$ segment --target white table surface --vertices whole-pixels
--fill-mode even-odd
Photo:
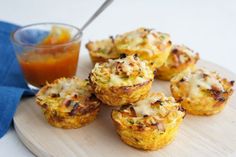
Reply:
[[[236,37],[236,0],[230,0],[164,0],[115,0],[113,4],[97,19],[90,25],[84,33],[83,40],[83,44],[81,50],[82,55],[88,55],[83,45],[89,40],[99,39],[134,29],[141,26],[153,28],[163,32],[168,32],[171,36],[174,43],[184,44],[200,53],[201,58],[217,63],[236,73]],[[93,12],[104,0],[38,0],[20,0],[16,1],[12,0],[0,0],[0,20],[4,20],[22,25],[41,22],[46,22],[50,21],[67,23],[80,26],[90,17]],[[12,126],[7,134],[0,140],[0,156],[15,157],[29,157],[34,156],[19,140]]]

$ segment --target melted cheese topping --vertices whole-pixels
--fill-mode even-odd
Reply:
[[[156,100],[154,97],[147,97],[149,98],[140,101],[135,104],[134,108],[135,112],[139,115],[155,115],[156,112],[155,111],[151,106],[150,104],[154,103]]]
[[[147,98],[138,102],[134,104],[133,103],[133,107],[137,115],[138,116],[142,116],[146,115],[153,116],[157,116],[159,115],[164,116],[168,113],[173,109],[176,109],[177,111],[177,106],[179,106],[179,104],[175,102],[174,98],[172,97],[164,97],[166,96],[162,93],[160,93],[154,94],[156,93],[151,93]]]
[[[195,55],[193,50],[184,45],[174,45],[172,49],[176,49],[181,52],[185,52],[184,53],[188,55],[186,56],[192,57],[196,56]]]
[[[171,67],[172,66],[180,66],[178,65],[183,64],[190,60],[194,60],[195,58],[198,59],[198,54],[196,54],[189,48],[183,45],[174,45],[170,54],[167,60],[164,65],[167,66]]]
[[[160,131],[165,131],[165,128],[176,123],[178,120],[183,118],[185,114],[179,103],[176,103],[174,98],[172,97],[167,97],[162,93],[149,93],[149,94],[145,99],[133,104],[123,109],[118,110],[114,110],[112,114],[112,118],[116,121],[122,125],[126,127],[139,128],[147,129],[156,128]]]
[[[198,96],[200,92],[202,89],[209,90],[213,88],[213,87],[223,92],[224,90],[224,88],[220,80],[218,75],[216,73],[210,72],[204,69],[198,69],[191,72],[187,73],[188,74],[183,77],[183,79],[190,83],[190,95],[193,96]]]
[[[114,44],[113,39],[106,39],[104,40],[97,41],[93,42],[90,42],[86,44],[86,48],[92,53],[93,53],[98,56],[106,57],[111,58],[117,58],[119,57],[119,53],[114,49]]]
[[[64,98],[66,97],[70,97],[74,96],[75,93],[79,95],[87,95],[89,94],[87,85],[88,83],[89,82],[85,81],[80,80],[80,81],[74,79],[70,79],[62,78],[61,80],[60,78],[56,84],[51,84],[48,89],[45,93],[45,96],[51,96],[53,94],[60,94],[60,97]]]
[[[128,86],[146,82],[147,81],[152,80],[154,76],[152,71],[146,63],[145,61],[142,61],[138,58],[134,56],[127,56],[126,58],[113,60],[109,60],[108,62],[104,63],[97,63],[93,69],[92,71],[91,80],[100,83],[110,86]]]
[[[40,100],[40,103],[43,104],[45,103],[51,108],[60,110],[62,112],[70,112],[73,107],[76,103],[79,103],[80,105],[84,104],[86,100],[91,94],[92,88],[88,85],[88,81],[84,81],[75,77],[73,78],[62,78],[57,80],[43,88],[41,89],[37,95],[37,99]],[[69,102],[71,103],[67,104],[65,104]]]
[[[168,34],[155,31],[155,30],[143,28],[139,28],[139,29],[132,31],[116,37],[115,42],[116,47],[120,50],[128,49],[129,50],[146,52],[149,56],[156,55],[154,54],[159,53],[165,49],[165,48],[170,41],[170,38]]]

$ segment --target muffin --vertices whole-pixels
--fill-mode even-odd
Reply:
[[[91,122],[95,119],[97,114],[98,114],[101,102],[98,100],[94,94],[92,94],[92,89],[88,81],[84,80],[80,80],[77,76],[72,78],[62,78],[58,79],[51,83],[46,85],[38,92],[36,96],[36,100],[37,104],[41,107],[45,117],[50,124],[55,127],[68,129],[73,128],[78,128],[83,126]]]
[[[183,71],[189,68],[193,68],[198,60],[199,60],[199,54],[197,53],[194,54],[192,50],[187,47],[183,45],[174,45],[168,57],[168,58],[162,66],[156,69],[155,73],[155,77],[161,80],[166,80],[168,81],[173,77]]]
[[[100,99],[104,103],[111,106],[118,106],[127,104],[135,102],[146,97],[151,87],[153,80],[154,76],[153,72],[150,68],[145,61],[141,61],[136,55],[130,56],[122,56],[121,58],[114,60],[108,60],[108,62],[100,63],[96,63],[89,76],[90,82],[98,99]]]
[[[117,130],[117,132],[123,142],[131,146],[139,149],[148,150],[156,150],[161,148],[165,146],[173,141],[175,137],[179,127],[185,115],[185,112],[179,103],[175,102],[174,97],[167,97],[162,93],[150,93],[146,98],[135,103],[123,106],[119,109],[112,110],[112,118]]]
[[[120,35],[116,36],[115,41],[115,45],[116,49],[120,52],[122,52],[128,55],[136,54],[143,60],[147,60],[149,64],[152,68],[154,70],[162,65],[166,60],[171,50],[172,46],[169,35],[165,33],[158,32],[152,29],[143,28],[139,28],[139,29]]]
[[[191,69],[193,70],[188,70],[181,73],[171,79],[171,91],[173,96],[177,101],[181,103],[182,106],[188,113],[196,115],[212,115],[222,111],[226,103],[233,91],[232,87],[235,81],[229,81],[225,78],[221,78],[218,74],[214,72],[210,72],[204,69]]]
[[[89,53],[91,59],[93,64],[108,61],[108,59],[115,59],[119,58],[119,54],[115,49],[114,44],[114,40],[112,36],[108,39],[102,40],[91,42],[93,41],[91,41],[86,44],[86,48],[88,49]]]

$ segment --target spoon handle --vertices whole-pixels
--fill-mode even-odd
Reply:
[[[109,6],[113,1],[114,0],[106,0],[99,8],[92,16],[93,17],[89,17],[91,18],[81,27],[81,31],[85,31],[84,30],[95,18]]]

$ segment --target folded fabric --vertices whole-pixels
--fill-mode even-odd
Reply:
[[[33,96],[35,92],[30,90],[27,86],[20,68],[12,46],[10,37],[12,32],[18,28],[20,27],[17,25],[1,21],[0,22],[0,79],[0,133],[0,138],[6,133],[10,126],[15,112],[22,96]]]

